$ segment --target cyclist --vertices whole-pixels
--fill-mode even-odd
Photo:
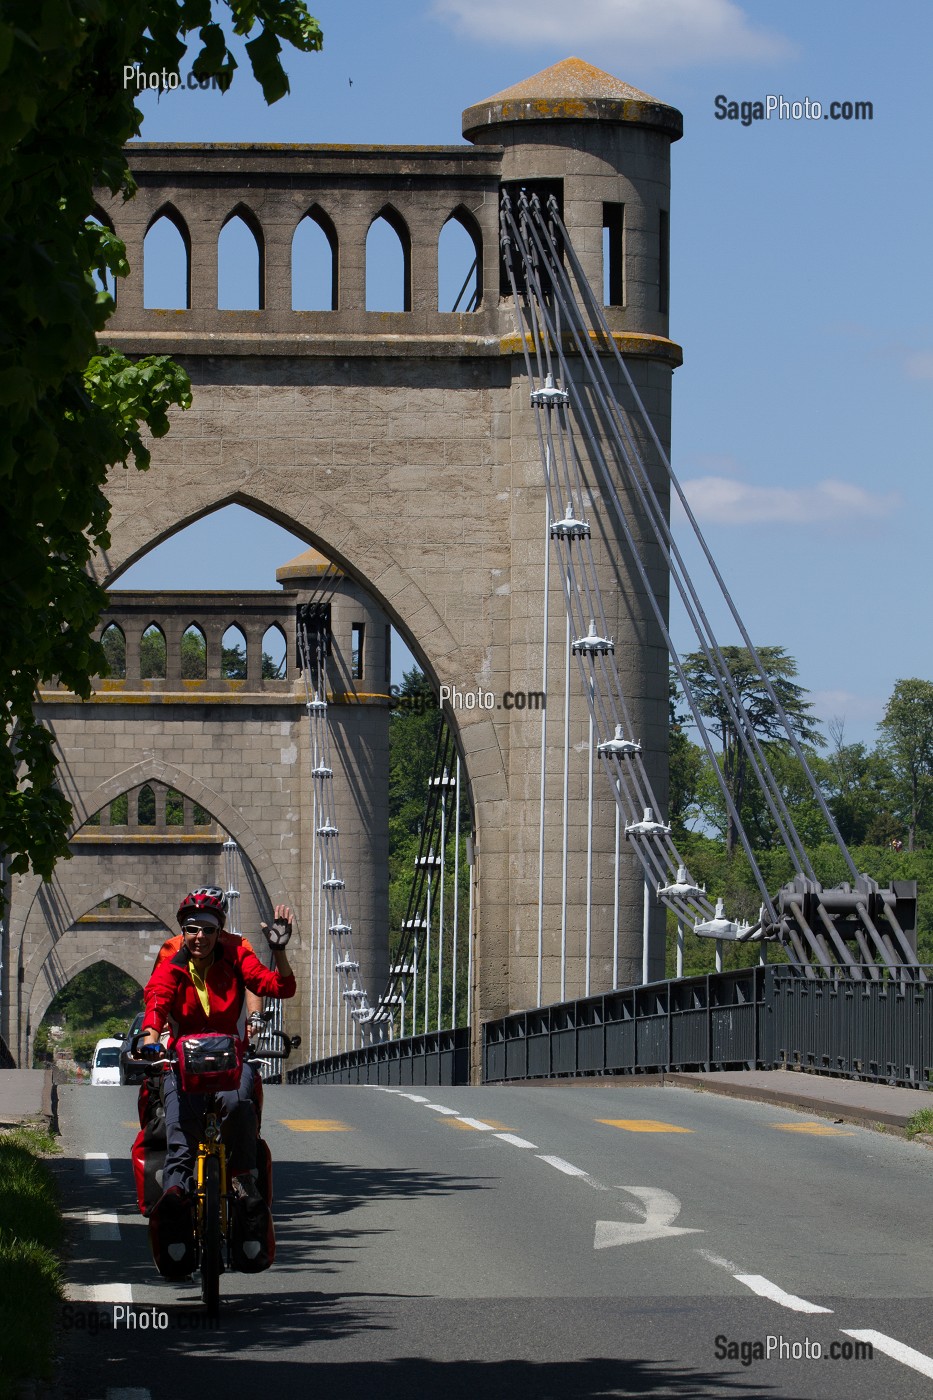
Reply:
[[[153,971],[163,961],[176,955],[185,942],[184,933],[179,933],[170,937],[163,942],[156,956]],[[224,927],[221,932],[220,939],[221,944],[239,943],[250,952],[255,952],[251,944],[240,934],[232,933]],[[251,1016],[262,1012],[262,998],[247,988],[245,995],[247,1010]],[[204,889],[216,894],[220,899],[225,918],[228,912],[227,892],[216,886],[208,886]],[[256,1021],[249,1028],[256,1030],[261,1029],[261,1023]]]
[[[144,991],[145,1007],[140,1054],[159,1055],[159,1035],[168,1026],[170,1050],[180,1036],[209,1031],[235,1035],[244,1047],[247,991],[284,999],[295,995],[296,985],[285,950],[293,929],[290,909],[277,905],[272,926],[260,925],[274,956],[275,969],[264,967],[244,940],[235,941],[222,933],[226,916],[223,892],[212,886],[190,892],[180,903],[177,914],[183,937],[177,953],[158,962]],[[170,1263],[155,1249],[157,1265],[170,1277],[180,1277],[190,1272],[190,1252],[193,1248],[191,1213],[193,1174],[204,1096],[180,1093],[174,1074],[166,1073],[162,1082],[167,1148],[163,1177],[163,1195],[150,1215],[151,1237],[174,1241]],[[239,1088],[218,1094],[234,1192],[242,1203],[247,1219],[256,1229],[268,1212],[256,1182],[257,1127],[253,1070],[244,1063]]]

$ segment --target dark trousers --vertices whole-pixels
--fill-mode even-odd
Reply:
[[[212,1095],[203,1093],[183,1093],[179,1090],[175,1074],[170,1071],[163,1076],[162,1093],[165,1115],[167,1150],[163,1174],[163,1190],[177,1185],[187,1192],[193,1191],[196,1154],[205,1110],[213,1096],[219,1104],[223,1138],[227,1151],[228,1177],[256,1170],[257,1119],[255,1105],[253,1067],[244,1063],[238,1089]]]

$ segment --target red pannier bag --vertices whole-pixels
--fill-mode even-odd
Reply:
[[[242,1067],[242,1049],[237,1036],[218,1033],[203,1033],[180,1037],[175,1043],[179,1089],[186,1093],[210,1093],[238,1089]]]
[[[149,1078],[140,1085],[138,1100],[140,1130],[132,1146],[131,1153],[139,1210],[147,1218],[162,1193],[162,1175],[166,1152],[166,1142],[164,1112],[158,1089]]]

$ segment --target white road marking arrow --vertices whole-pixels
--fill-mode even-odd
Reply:
[[[628,1193],[638,1198],[644,1205],[647,1218],[642,1222],[596,1221],[594,1249],[602,1249],[624,1244],[702,1232],[698,1229],[676,1226],[672,1224],[681,1211],[681,1201],[671,1193],[657,1188],[621,1187]]]

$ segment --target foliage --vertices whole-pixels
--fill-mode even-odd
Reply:
[[[918,826],[933,812],[933,682],[917,679],[898,680],[879,727],[883,733],[882,747],[890,762],[895,782],[895,800],[898,813],[906,823],[908,835],[908,850],[915,849]]]
[[[63,1275],[57,1254],[62,1242],[62,1222],[54,1183],[48,1169],[38,1158],[57,1148],[47,1134],[24,1128],[0,1134],[0,1180],[4,1181],[0,1201],[0,1297],[4,1298],[0,1315],[0,1400],[17,1395],[25,1378],[49,1375],[54,1341],[54,1322],[62,1295]]]
[[[417,667],[404,675],[398,702],[390,717],[389,841],[389,914],[393,956],[397,950],[402,921],[406,916],[427,805],[438,736],[443,720],[431,683]],[[459,876],[461,909],[468,898],[470,871],[466,861],[466,836],[472,827],[466,784],[461,785],[461,842]],[[458,1020],[465,1018],[467,1007],[467,954],[465,926],[461,926],[460,957],[458,961]],[[445,886],[445,938],[451,934],[453,923],[453,859],[450,845]],[[452,966],[445,964],[444,1008],[451,1006]],[[433,1027],[436,1023],[437,990],[434,978],[428,1024]],[[406,1008],[406,1033],[410,1033],[411,1004]],[[419,992],[419,1019],[423,1014],[423,999]],[[437,891],[435,886],[435,916],[438,910]]]
[[[919,1135],[928,1135],[933,1134],[933,1108],[920,1108],[910,1117],[905,1126],[905,1134],[909,1140]]]
[[[177,74],[192,34],[200,42],[192,69],[197,76],[231,75],[237,66],[211,0],[67,0],[38,6],[27,0],[5,0],[0,19],[0,529],[4,544],[0,575],[4,606],[0,620],[0,698],[4,740],[0,762],[0,844],[13,874],[31,868],[48,879],[57,858],[66,856],[71,807],[57,787],[52,735],[37,721],[32,708],[36,686],[54,679],[86,698],[92,676],[106,670],[105,652],[91,636],[106,596],[87,569],[94,551],[108,548],[107,469],[119,464],[149,467],[148,439],[168,432],[170,409],[190,404],[190,387],[184,371],[163,356],[132,361],[96,343],[115,304],[94,278],[127,276],[125,248],[94,215],[95,186],[129,198],[135,190],[122,147],[140,131],[141,113],[133,106],[133,85],[124,85],[124,67]],[[228,0],[217,8],[239,36],[252,35],[245,47],[267,102],[289,90],[279,57],[282,40],[307,53],[321,48],[321,31],[301,0]]]
[[[754,734],[764,747],[786,739],[786,732],[778,710],[747,647],[725,646],[722,652],[741,704],[738,725],[721,691],[722,678],[711,666],[703,652],[688,653],[683,659],[683,669],[699,712],[709,723],[709,730],[719,738],[722,748],[721,770],[726,788],[744,826],[751,786],[754,781],[753,770],[742,741],[741,725],[746,738]],[[781,646],[757,647],[763,669],[796,737],[810,744],[824,742],[810,714],[811,706],[805,699],[806,690],[794,681],[797,671],[796,662]],[[724,812],[724,833],[728,852],[733,853],[738,841],[738,829],[732,810]]]
[[[75,976],[53,999],[43,1020],[50,1024],[60,1024],[66,1021],[70,1028],[98,1027],[112,1018],[117,1018],[124,1029],[135,1014],[140,995],[139,985],[133,979],[107,962],[98,962]]]

